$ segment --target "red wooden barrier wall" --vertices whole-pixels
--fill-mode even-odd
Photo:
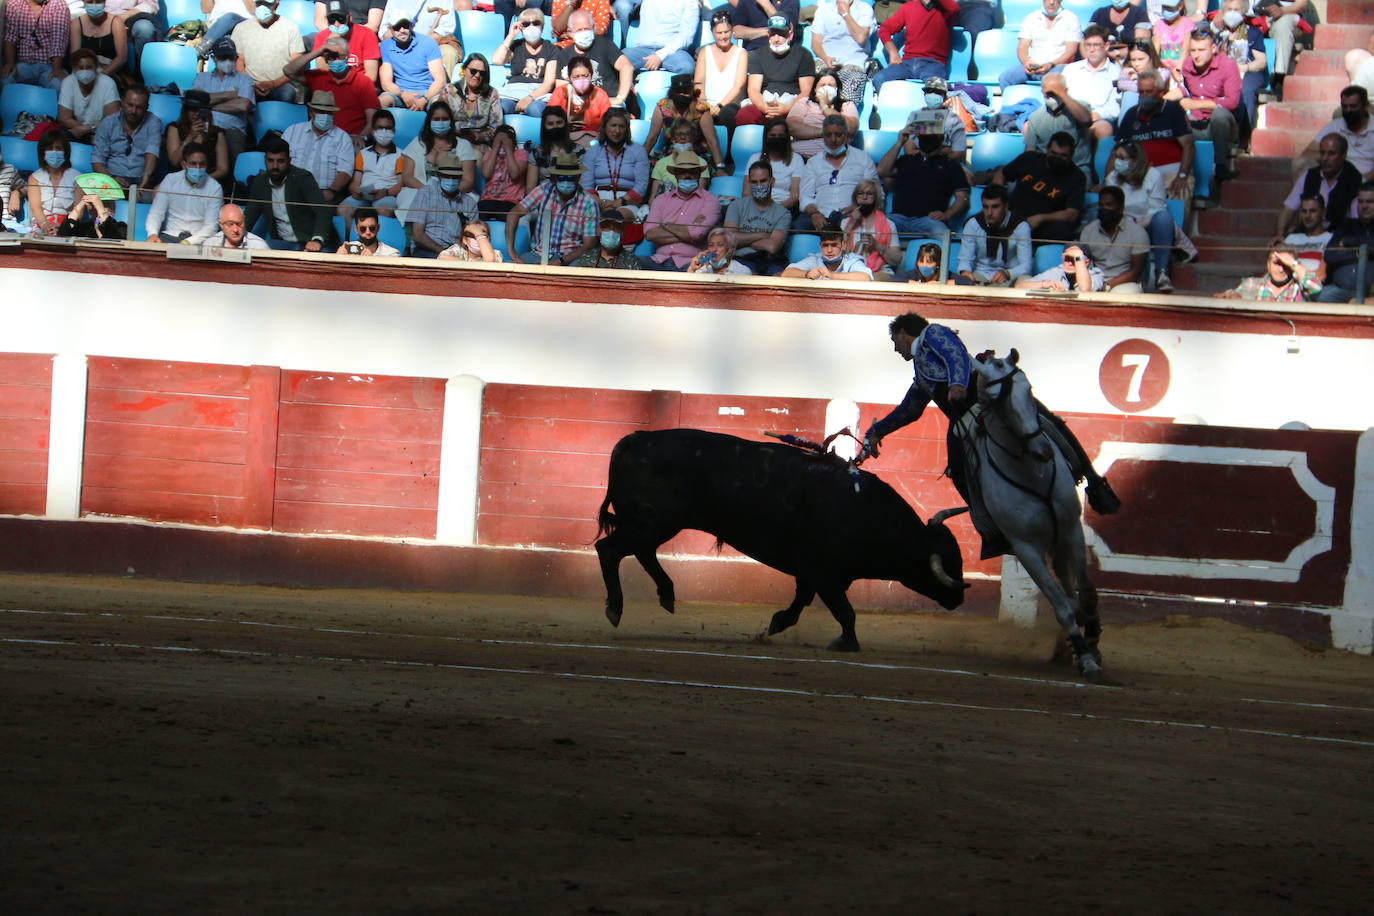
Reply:
[[[0,354],[0,513],[42,515],[45,510],[50,419],[52,355]]]

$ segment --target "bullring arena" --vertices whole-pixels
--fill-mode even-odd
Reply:
[[[625,278],[599,290],[531,268],[325,269],[283,254],[246,265],[172,261],[151,246],[58,252],[29,243],[3,257],[8,342],[0,356],[0,420],[10,445],[0,466],[0,667],[6,904],[10,912],[444,911],[637,913],[882,911],[1349,912],[1366,908],[1374,742],[1368,414],[1370,322],[1357,307],[1236,308],[1188,300],[911,295],[889,288]],[[1115,517],[1084,516],[1102,597],[1104,678],[1089,684],[1048,660],[1057,636],[1014,566],[980,561],[966,519],[953,520],[973,588],[954,614],[893,583],[857,582],[859,654],[826,653],[837,625],[818,603],[786,634],[763,636],[769,615],[791,597],[791,581],[689,532],[661,551],[681,599],[670,617],[632,562],[621,568],[629,600],[619,629],[607,625],[592,543],[609,447],[630,429],[693,425],[759,438],[765,429],[814,437],[887,409],[911,378],[884,336],[887,317],[911,308],[958,329],[973,349],[1018,347],[1040,398],[1067,416],[1128,506]],[[943,419],[930,416],[889,441],[873,469],[927,517],[958,500],[940,473]],[[1301,386],[1317,376],[1328,395],[1314,403]]]

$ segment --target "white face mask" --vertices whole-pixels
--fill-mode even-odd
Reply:
[[[1244,17],[1240,11],[1232,9],[1227,11],[1223,14],[1222,19],[1227,28],[1235,29],[1240,24]]]
[[[393,129],[379,128],[373,131],[374,140],[379,144],[385,146],[391,144],[395,136],[395,132]]]
[[[772,44],[770,41],[770,48],[772,52],[779,57],[784,56],[790,51],[791,46],[791,42],[784,42],[780,44]]]
[[[817,88],[816,93],[818,99],[824,103],[828,103],[833,100],[836,94],[836,90],[834,86],[828,85],[824,85]]]
[[[584,50],[590,47],[595,41],[595,32],[592,30],[582,30],[572,33],[572,37],[575,44],[578,48]]]
[[[231,59],[225,60],[217,60],[215,65],[219,73],[223,75],[229,75],[235,70],[236,66],[235,60]]]
[[[533,25],[528,25],[522,28],[522,36],[525,42],[530,44],[534,44],[540,41],[542,34],[542,27]]]

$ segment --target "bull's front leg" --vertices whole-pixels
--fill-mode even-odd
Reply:
[[[812,602],[816,593],[814,588],[797,579],[794,598],[791,604],[786,608],[777,612],[772,616],[768,630],[768,635],[775,635],[794,625],[798,622],[801,611]]]
[[[855,632],[855,613],[847,597],[847,584],[826,586],[818,589],[819,595],[841,627],[841,634],[826,647],[831,651],[859,651],[860,647]]]

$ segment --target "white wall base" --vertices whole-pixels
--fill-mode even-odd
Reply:
[[[1333,646],[1364,654],[1374,654],[1374,429],[1368,429],[1359,437],[1357,448],[1350,525],[1350,563],[1346,577],[1343,607],[1332,614],[1331,625]]]
[[[88,371],[86,355],[63,353],[53,358],[50,399],[50,425],[45,517],[56,519],[76,519],[80,517],[80,501],[84,454]]]
[[[451,378],[446,382],[441,448],[438,505],[435,542],[439,544],[459,546],[475,544],[477,522],[483,380],[471,375],[460,375]]]
[[[1019,627],[1028,628],[1035,626],[1040,595],[1038,588],[1018,560],[1010,555],[1004,555],[1002,559],[1001,580],[1001,596],[999,606],[999,620]]]

